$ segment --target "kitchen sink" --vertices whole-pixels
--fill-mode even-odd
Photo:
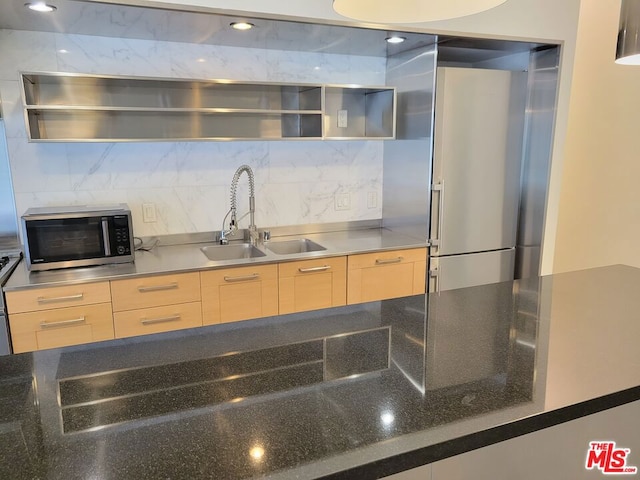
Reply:
[[[262,257],[266,255],[266,254],[257,248],[247,243],[240,244],[218,245],[205,246],[200,249],[209,260],[216,261],[233,260]]]
[[[297,240],[279,241],[274,241],[265,245],[268,250],[280,255],[287,255],[326,250],[326,248],[308,239],[295,239]]]

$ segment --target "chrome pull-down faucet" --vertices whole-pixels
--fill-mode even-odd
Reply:
[[[230,205],[230,209],[223,220],[222,228],[219,240],[221,245],[228,244],[228,236],[233,236],[238,229],[237,208],[237,196],[236,196],[239,179],[242,173],[246,173],[249,179],[249,186],[250,190],[249,201],[249,206],[250,224],[248,228],[249,240],[252,245],[256,244],[258,240],[258,235],[257,228],[255,224],[255,184],[253,170],[247,165],[243,165],[238,168],[234,174],[231,185]],[[225,220],[230,216],[229,228],[225,230]]]

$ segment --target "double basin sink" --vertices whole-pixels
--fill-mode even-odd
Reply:
[[[248,243],[238,243],[240,244],[218,245],[205,246],[200,249],[209,260],[216,261],[235,260],[264,257],[267,254],[262,250]],[[291,255],[326,250],[326,248],[306,238],[301,239],[278,241],[272,241],[264,244],[265,248],[278,255]]]

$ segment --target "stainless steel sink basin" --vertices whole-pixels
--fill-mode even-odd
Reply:
[[[287,255],[326,250],[326,248],[308,239],[295,239],[297,240],[279,241],[273,241],[265,245],[268,250],[280,255]]]
[[[206,255],[208,259],[213,261],[234,260],[261,257],[265,256],[266,254],[257,248],[247,243],[243,243],[241,244],[217,245],[201,247],[201,251]]]

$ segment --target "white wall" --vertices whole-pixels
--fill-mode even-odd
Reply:
[[[560,272],[610,264],[621,263],[640,267],[640,156],[638,152],[640,129],[640,67],[614,64],[620,1],[582,0],[580,20],[565,153],[565,164],[560,201],[560,214],[554,270]]]
[[[243,80],[321,83],[348,83],[380,85],[385,83],[385,59],[372,57],[292,52],[36,32],[0,30],[0,87],[18,215],[31,206],[127,202],[132,209],[136,236],[218,230],[229,207],[229,186],[235,169],[245,162],[254,168],[256,182],[256,222],[259,227],[381,218],[383,141],[328,141],[96,143],[28,143],[18,81],[19,71],[52,71],[192,78],[225,78]],[[334,196],[339,192],[351,192],[351,211],[335,211]],[[142,223],[142,203],[156,203],[158,219],[156,223]],[[239,193],[240,214],[248,207],[246,180],[243,176]],[[367,192],[376,192],[380,199],[376,208],[367,208]]]

